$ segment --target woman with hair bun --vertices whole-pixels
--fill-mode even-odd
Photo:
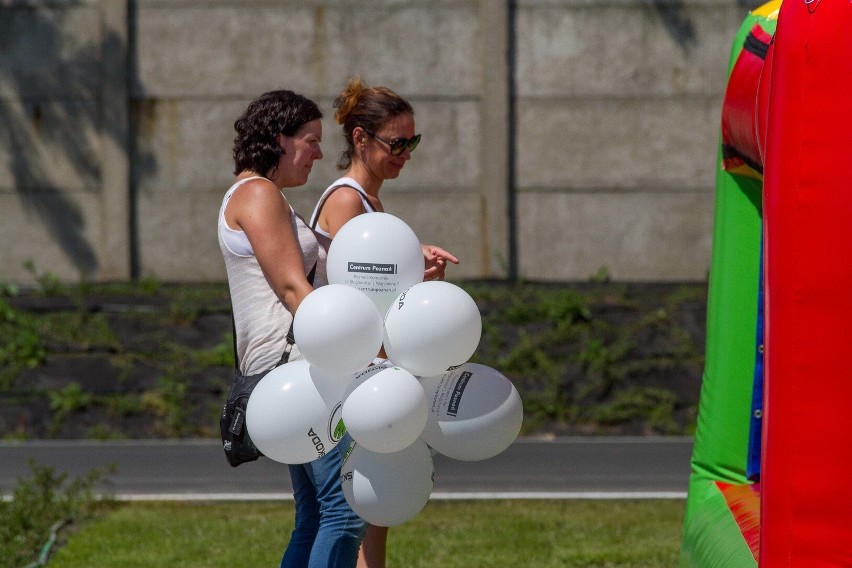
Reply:
[[[378,194],[385,180],[396,179],[420,142],[422,135],[416,134],[413,108],[406,100],[387,87],[369,87],[357,76],[350,79],[346,87],[334,100],[335,121],[342,126],[347,145],[337,164],[339,170],[345,170],[344,175],[329,186],[321,196],[311,217],[310,226],[319,234],[332,239],[347,221],[363,213],[385,211]],[[388,528],[368,524],[366,534],[362,542],[358,560],[358,568],[384,568]],[[447,262],[460,263],[456,257],[440,247],[422,244],[425,261],[424,280],[443,280]]]
[[[363,213],[385,211],[378,194],[385,180],[396,179],[420,142],[421,134],[415,134],[414,110],[407,101],[387,87],[367,87],[358,76],[349,80],[346,87],[334,101],[335,121],[342,126],[347,145],[337,164],[338,170],[345,170],[344,175],[329,186],[321,196],[312,215],[310,225],[317,233],[332,239],[343,225],[352,218]],[[422,244],[426,265],[424,280],[444,279],[446,262],[460,263],[456,257],[440,247]]]

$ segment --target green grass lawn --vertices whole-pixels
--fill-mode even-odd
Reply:
[[[677,500],[577,501],[502,500],[498,501],[432,501],[416,518],[390,531],[387,568],[400,567],[568,567],[676,567],[681,537],[684,501]],[[65,535],[59,548],[49,564],[51,568],[216,567],[276,567],[293,525],[293,503],[289,502],[250,502],[246,503],[122,503],[103,516]]]

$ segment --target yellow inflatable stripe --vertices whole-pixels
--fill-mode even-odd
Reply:
[[[781,4],[781,0],[772,0],[750,12],[756,16],[763,17],[770,20],[777,20],[778,14]]]
[[[727,161],[723,163],[723,169],[730,174],[763,181],[763,175],[747,165],[737,160],[733,160],[731,161]]]

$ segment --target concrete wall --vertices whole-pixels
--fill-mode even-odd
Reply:
[[[130,216],[127,81],[128,12],[126,2],[18,2],[0,1],[0,191],[0,281],[30,282],[36,274],[50,273],[68,279],[90,278],[111,279],[126,277],[130,269]]]
[[[334,165],[343,145],[330,102],[355,72],[372,85],[389,85],[412,102],[423,141],[397,181],[386,182],[381,193],[387,210],[405,219],[423,241],[442,245],[463,259],[451,277],[504,277],[512,271],[529,280],[583,280],[602,269],[618,280],[695,280],[705,278],[709,266],[717,127],[731,40],[753,2],[726,0],[484,0],[63,0],[0,0],[0,240],[0,280],[25,283],[48,271],[67,280],[152,277],[166,281],[223,280],[224,270],[215,237],[215,221],[222,194],[231,183],[233,122],[253,97],[270,88],[290,88],[316,99],[326,112],[323,161],[317,164],[308,186],[285,192],[297,210],[308,215],[322,189],[338,175]]]

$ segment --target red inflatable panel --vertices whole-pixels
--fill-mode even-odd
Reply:
[[[771,73],[774,56],[774,41],[768,47],[758,87],[757,97],[756,124],[758,151],[760,158],[760,163],[764,165],[766,157],[766,146],[767,130],[769,118],[769,97],[771,81]]]
[[[764,179],[764,215],[766,298],[766,372],[761,489],[761,519],[760,566],[771,568],[794,566],[811,568],[852,566],[852,441],[852,207],[852,3],[848,0],[784,0],[779,16],[772,63]]]
[[[746,38],[744,46],[731,71],[723,102],[722,121],[721,129],[722,135],[723,168],[729,172],[759,178],[763,171],[763,161],[759,151],[758,112],[758,91],[766,57],[772,37],[756,23]]]

